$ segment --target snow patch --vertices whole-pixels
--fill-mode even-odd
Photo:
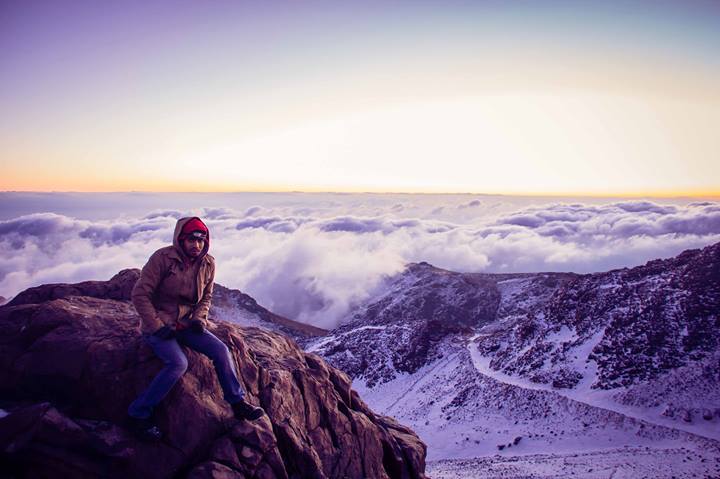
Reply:
[[[504,477],[540,477],[544,478],[569,477],[584,479],[610,478],[615,479],[633,479],[641,477],[670,478],[717,477],[720,473],[720,457],[712,453],[688,450],[684,448],[659,448],[647,447],[626,447],[582,452],[530,454],[522,454],[511,456],[498,455],[473,459],[428,461],[426,471],[433,479],[486,479]]]

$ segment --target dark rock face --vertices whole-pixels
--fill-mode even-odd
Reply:
[[[534,311],[518,318],[513,327],[482,336],[477,342],[480,352],[495,355],[490,367],[514,374],[521,374],[536,382],[549,383],[561,388],[574,388],[583,375],[569,368],[575,348],[586,343],[592,346],[588,360],[597,364],[597,379],[592,388],[609,389],[647,381],[687,364],[704,359],[720,347],[720,243],[698,250],[689,250],[676,257],[665,260],[655,260],[639,267],[578,276],[561,287]]]
[[[56,284],[46,285],[30,288],[16,295],[6,306],[13,306],[27,304],[37,304],[56,299],[64,298],[70,296],[85,296],[99,298],[129,301],[132,290],[140,274],[140,269],[125,269],[114,276],[108,281],[89,281],[73,284]]]
[[[262,406],[268,414],[254,423],[236,421],[224,400],[210,360],[185,348],[190,365],[187,372],[161,404],[156,414],[166,437],[158,444],[139,443],[123,426],[127,406],[161,368],[161,364],[137,333],[138,316],[127,299],[134,280],[126,270],[109,281],[40,287],[28,290],[0,309],[0,406],[9,413],[0,419],[0,465],[16,477],[34,477],[351,478],[424,478],[425,447],[411,430],[386,417],[374,414],[350,387],[350,379],[315,355],[302,352],[288,337],[256,328],[242,328],[223,322],[215,323],[211,329],[232,351],[249,401]]]
[[[332,331],[327,338],[308,343],[310,350],[316,351],[353,378],[363,378],[369,388],[394,379],[398,372],[412,374],[425,365],[444,356],[442,342],[448,338],[464,338],[477,329],[495,321],[499,317],[517,317],[525,315],[573,276],[561,273],[546,275],[457,273],[438,268],[424,262],[410,265],[403,272],[390,280],[384,293],[356,309],[348,323]],[[523,281],[525,286],[513,294],[503,296],[502,281]]]
[[[494,319],[499,302],[500,296],[493,281],[478,275],[468,275],[435,268],[426,263],[409,264],[402,277],[391,285],[389,289],[402,289],[402,298],[386,295],[378,301],[368,305],[363,311],[355,313],[354,318],[366,325],[382,325],[393,324],[399,321],[424,322],[435,321],[433,329],[438,336],[444,336],[448,333],[460,331]]]

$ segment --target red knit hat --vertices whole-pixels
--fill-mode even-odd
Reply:
[[[203,232],[207,235],[209,231],[207,227],[200,219],[195,217],[187,221],[184,225],[181,231],[181,236],[187,235],[195,231],[199,231]]]

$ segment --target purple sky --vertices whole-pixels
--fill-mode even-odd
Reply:
[[[626,1],[594,2],[544,1],[407,2],[182,2],[5,1],[0,4],[0,105],[0,157],[4,171],[0,190],[146,191],[333,190],[571,193],[717,192],[717,138],[711,125],[717,122],[720,76],[720,1]],[[545,176],[537,164],[563,171],[563,177]],[[233,171],[243,161],[252,161],[252,167]],[[477,168],[478,157],[493,164]],[[440,160],[450,168],[437,171]],[[578,160],[591,166],[578,169]]]

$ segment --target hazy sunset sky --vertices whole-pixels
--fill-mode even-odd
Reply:
[[[3,1],[0,5],[0,136],[1,190],[130,191],[356,191],[590,194],[720,194],[720,2],[716,1],[535,1],[264,2],[186,1]]]

